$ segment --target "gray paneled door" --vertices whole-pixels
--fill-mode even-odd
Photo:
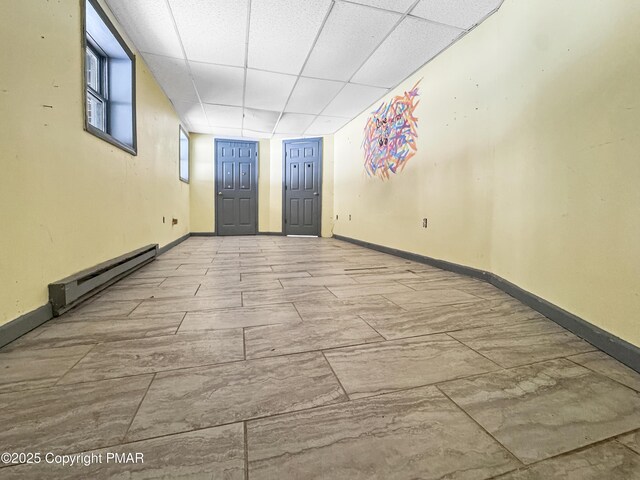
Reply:
[[[216,169],[216,230],[218,235],[253,235],[257,233],[257,142],[251,142],[216,140],[216,151],[215,155]]]
[[[288,235],[313,235],[320,236],[321,228],[320,220],[321,216],[321,168],[322,148],[321,139],[302,139],[284,141],[285,160],[284,165],[284,233]]]

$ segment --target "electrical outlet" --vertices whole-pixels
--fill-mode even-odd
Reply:
[[[427,218],[423,218],[422,223],[423,228],[425,228],[426,229],[428,225],[428,222]]]
[[[349,221],[351,221],[351,214],[349,214]]]
[[[172,218],[172,225],[177,225],[178,223],[178,219],[174,218]]]
[[[340,219],[339,218],[339,216],[337,213],[336,215],[336,220]]]

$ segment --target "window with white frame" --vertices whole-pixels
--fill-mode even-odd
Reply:
[[[189,183],[189,138],[187,134],[180,125],[179,132],[179,178],[184,182]]]
[[[84,59],[86,114],[85,129],[94,135],[135,155],[136,151],[135,98],[135,57],[104,12],[95,0],[85,0],[84,31],[83,39],[85,52]]]
[[[107,89],[107,62],[106,55],[99,53],[97,47],[87,42],[85,57],[85,63],[87,90],[87,120],[89,124],[98,129],[106,132],[106,114],[108,110]]]

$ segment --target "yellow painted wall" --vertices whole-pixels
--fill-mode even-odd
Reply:
[[[190,133],[190,160],[191,164],[190,173],[190,223],[192,232],[215,232],[215,197],[214,174],[214,141],[212,135]]]
[[[283,166],[283,160],[282,139],[272,139],[270,142],[270,150],[271,166],[269,182],[271,187],[270,190],[269,226],[269,231],[276,232],[282,232],[282,212],[283,204],[282,200]]]
[[[323,136],[323,145],[322,186],[322,201],[321,224],[321,236],[330,238],[333,234],[334,216],[334,210],[333,206],[334,202],[334,139],[333,135]]]
[[[271,214],[270,201],[271,190],[272,186],[270,181],[271,173],[271,163],[270,140],[259,140],[258,167],[258,180],[259,184],[258,189],[258,232],[270,232],[270,218]]]
[[[26,1],[5,2],[0,19],[0,162],[2,173],[0,181],[0,325],[45,304],[48,300],[47,284],[150,243],[166,244],[189,232],[189,185],[178,180],[178,116],[141,59],[137,56],[137,128],[138,156],[132,156],[84,131],[80,2],[76,0],[62,0],[58,2]],[[170,224],[174,216],[179,222],[175,227]]]
[[[209,135],[191,134],[191,227],[194,232],[215,232],[214,205],[214,176],[213,169],[215,136]],[[258,165],[258,224],[259,232],[282,232],[282,139],[263,140],[259,140]],[[333,136],[324,136],[323,141],[323,179],[322,236],[332,236],[333,222]]]
[[[640,150],[640,3],[623,0],[506,1],[496,14],[398,87],[392,94],[402,93],[422,77],[419,116],[418,152],[402,173],[385,182],[365,176],[361,143],[366,114],[357,118],[335,134],[335,213],[339,215],[334,233],[491,271],[635,345],[640,345],[640,165],[637,154]],[[429,229],[422,229],[422,217],[429,218]]]

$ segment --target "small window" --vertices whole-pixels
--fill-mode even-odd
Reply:
[[[189,183],[189,138],[186,132],[185,132],[181,126],[179,129],[179,178],[184,182]]]
[[[136,151],[135,100],[135,58],[104,12],[94,0],[85,0],[84,58],[86,113],[85,130],[135,155]]]

